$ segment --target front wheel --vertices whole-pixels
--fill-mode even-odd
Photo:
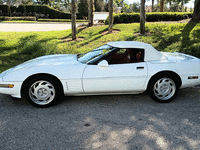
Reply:
[[[39,77],[34,79],[33,79],[29,81],[25,89],[25,95],[27,99],[28,99],[31,104],[37,107],[48,107],[56,103],[61,93],[59,87],[53,79],[46,77]]]
[[[176,96],[179,88],[177,84],[173,78],[169,76],[169,77],[167,76],[165,77],[158,77],[153,80],[152,81],[150,84],[149,88],[148,91],[149,89],[149,94],[151,98],[158,102],[164,103],[169,102]]]

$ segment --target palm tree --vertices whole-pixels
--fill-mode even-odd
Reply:
[[[160,0],[160,12],[163,12],[164,10],[164,0]]]
[[[113,25],[113,0],[110,0],[109,3],[109,26],[108,33],[112,33],[113,27],[112,29]]]
[[[94,0],[89,0],[88,14],[88,25],[89,27],[93,25],[93,18],[94,4]]]
[[[141,0],[141,4],[140,15],[140,32],[143,36],[145,33],[145,0]]]
[[[193,21],[199,22],[200,20],[200,0],[195,0],[194,6],[194,10],[192,18]]]
[[[152,0],[152,10],[151,10],[153,13],[154,9],[154,0]]]
[[[76,40],[76,0],[72,0],[71,4],[72,6],[72,12],[71,16],[72,20],[72,40]]]

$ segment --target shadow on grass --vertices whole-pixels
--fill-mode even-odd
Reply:
[[[13,66],[21,63],[34,58],[44,55],[48,52],[49,53],[50,53],[49,50],[53,48],[53,46],[45,43],[51,40],[53,39],[51,38],[39,40],[36,40],[37,36],[35,35],[30,35],[32,36],[27,36],[19,39],[20,42],[14,45],[9,46],[5,44],[5,41],[1,40],[0,43],[4,43],[0,45],[0,53],[1,51],[0,58],[1,62],[0,63],[0,71],[2,71]]]
[[[79,48],[88,44],[91,42],[95,41],[99,39],[104,36],[104,35],[100,33],[106,32],[104,31],[109,29],[107,28],[105,29],[103,29],[98,32],[97,33],[92,35],[87,41],[87,39],[79,41],[73,40],[75,41],[71,40],[66,41],[68,42],[72,42],[69,44],[72,46],[77,44],[80,43],[77,47],[78,48]],[[73,34],[69,34],[68,36],[62,38],[61,40],[64,40],[58,43],[65,43],[64,39],[70,38],[72,35]],[[88,28],[86,27],[82,28],[79,28],[77,31],[77,36],[78,34],[78,33],[82,32],[84,30]],[[78,37],[81,38],[85,38],[83,37]]]
[[[76,35],[85,29],[87,29],[87,27],[82,27],[84,28],[78,28],[77,31]],[[72,36],[72,33],[69,34],[69,35],[62,38],[60,39],[63,40],[69,38],[73,37]],[[61,41],[63,42],[59,42],[61,43],[65,43],[65,41]],[[73,41],[72,39],[71,41]],[[74,41],[75,41],[75,40],[74,39]]]
[[[157,47],[155,48],[162,50],[163,50],[169,46],[175,43],[176,42],[180,41],[181,43],[180,48],[177,50],[180,52],[186,53],[195,56],[200,57],[200,53],[193,49],[191,49],[192,47],[198,50],[193,44],[197,43],[198,35],[200,34],[200,30],[195,31],[193,34],[193,35],[195,38],[196,39],[192,40],[190,38],[191,31],[193,30],[197,23],[195,22],[189,21],[191,22],[187,23],[183,30],[182,30],[180,34],[176,34],[166,39],[167,38],[162,37],[162,35],[158,36],[156,33],[155,39],[158,39],[158,41],[161,41]]]

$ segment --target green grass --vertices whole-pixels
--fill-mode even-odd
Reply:
[[[138,35],[139,29],[139,23],[133,24],[120,24],[114,25],[113,29],[121,31],[113,34],[100,34],[109,28],[106,26],[96,26],[88,28],[82,29],[78,29],[77,37],[85,39],[83,40],[71,41],[65,42],[67,41],[63,40],[71,37],[71,30],[62,31],[40,32],[0,32],[0,72],[1,72],[11,67],[28,60],[34,58],[44,55],[53,54],[76,53],[80,53],[89,51],[93,49],[110,41],[139,41],[151,44],[157,49],[161,51],[176,51],[185,53],[200,57],[200,23],[198,24],[193,23],[183,24],[179,23],[171,24],[147,23],[146,26],[147,35],[143,36]]]

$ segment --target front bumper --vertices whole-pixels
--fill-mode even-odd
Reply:
[[[11,95],[13,97],[21,98],[21,89],[20,91],[22,83],[23,82],[5,82],[1,79],[3,78],[0,78],[0,93],[3,94]]]

